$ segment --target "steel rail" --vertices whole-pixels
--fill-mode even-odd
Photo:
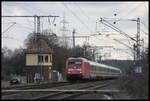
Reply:
[[[89,89],[93,89],[98,88],[106,86],[106,82],[109,82],[107,81],[104,82],[98,83],[96,81],[96,84],[97,85],[99,86],[96,86],[95,85],[95,83],[93,83],[90,85],[82,87],[80,87],[76,90],[70,90],[72,89],[68,90],[54,90],[55,93],[51,93],[46,95],[37,97],[30,99],[31,100],[47,99],[51,98],[49,99],[55,99],[53,98],[58,99],[64,99],[69,98],[75,96],[79,95],[77,94],[87,93],[87,91],[90,92],[94,91]],[[73,92],[80,92],[76,94],[70,94],[72,95],[68,94],[69,91],[70,93]],[[100,84],[104,84],[102,85],[98,85]],[[61,96],[63,97],[58,97]]]

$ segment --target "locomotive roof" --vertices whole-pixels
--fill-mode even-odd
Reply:
[[[81,57],[76,58],[72,57],[68,58],[69,59],[80,59],[85,60],[83,61],[90,63],[88,64],[98,66],[111,69],[118,70],[120,71],[120,69],[115,67],[106,65],[99,63],[91,61]]]

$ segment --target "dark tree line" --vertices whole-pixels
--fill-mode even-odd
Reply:
[[[148,50],[147,48],[145,52],[142,52],[142,57],[141,61],[142,73],[138,73],[134,72],[133,68],[127,68],[126,71],[128,74],[128,76],[124,76],[121,80],[120,78],[121,90],[126,90],[128,94],[133,99],[148,99],[149,97],[149,81],[148,83],[149,79],[149,63],[148,54]]]
[[[3,55],[1,56],[2,62],[1,60],[2,64],[1,73],[2,73],[1,75],[2,81],[3,79],[8,80],[10,79],[10,75],[11,73],[19,75],[19,74],[26,75],[24,74],[25,70],[25,67],[24,69],[25,63],[25,54],[23,54],[23,49],[19,48],[21,49],[16,49],[13,51],[9,49],[5,48],[3,48],[1,54]]]
[[[83,47],[79,46],[77,46],[73,49],[74,48],[68,48],[62,45],[59,45],[63,43],[59,43],[59,39],[58,39],[56,34],[54,33],[50,33],[46,31],[41,34],[43,35],[37,36],[41,39],[45,40],[48,45],[52,50],[53,51],[52,62],[52,70],[56,70],[65,75],[65,67],[67,58],[72,57],[84,57],[90,59],[91,55],[89,51],[84,49],[88,46],[84,45]],[[1,51],[2,57],[2,79],[9,79],[10,74],[12,73],[19,74],[21,75],[26,73],[26,68],[25,63],[26,61],[25,56],[24,49],[20,48],[13,51],[9,49],[5,48],[4,47],[2,53]],[[35,34],[34,33],[30,33],[27,38],[24,42],[26,49],[31,43],[35,42],[36,38]],[[7,54],[9,55],[6,55]]]
[[[119,68],[122,70],[122,77],[119,81],[118,83],[120,83],[120,88],[121,90],[125,90],[132,99],[148,99],[149,95],[148,96],[149,92],[149,81],[148,83],[149,79],[149,65],[148,52],[148,48],[145,50],[146,51],[141,53],[141,58],[142,58],[140,62],[141,64],[142,69],[142,73],[137,73],[135,72],[135,68],[132,60],[106,60],[99,62],[101,63],[112,66]]]
[[[133,61],[131,60],[106,60],[99,62],[103,64],[104,64],[115,67],[121,69],[122,73],[122,75],[128,75],[132,74],[134,68],[133,65]]]

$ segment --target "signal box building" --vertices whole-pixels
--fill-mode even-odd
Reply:
[[[33,43],[30,45],[29,46],[25,51],[26,56],[26,60],[27,76],[27,82],[29,83],[33,82],[37,82],[37,80],[42,81],[40,80],[44,81],[48,81],[51,80],[51,74],[52,58],[52,51],[48,46],[46,42],[43,40],[42,39],[38,40],[39,41]]]

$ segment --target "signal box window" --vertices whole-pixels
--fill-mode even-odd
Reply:
[[[52,56],[50,56],[50,62],[52,62]]]
[[[38,63],[43,63],[43,56],[38,56]]]
[[[48,56],[45,56],[45,62],[48,62]]]

